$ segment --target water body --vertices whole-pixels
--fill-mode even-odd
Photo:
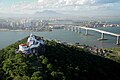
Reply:
[[[117,47],[119,46],[115,44],[116,42],[116,38],[115,36],[105,35],[105,39],[106,38],[109,40],[99,41],[96,39],[100,38],[101,34],[97,32],[93,31],[91,31],[87,32],[91,35],[86,36],[85,34],[85,30],[82,30],[82,33],[79,34],[74,32],[61,29],[55,29],[51,32],[15,32],[7,31],[5,32],[1,31],[0,34],[0,49],[1,49],[19,40],[20,40],[25,37],[30,35],[30,33],[32,33],[39,36],[42,36],[47,39],[55,39],[68,42],[70,43],[74,43],[73,44],[77,42],[78,42],[83,45],[83,44],[93,46],[95,45],[99,47],[100,48],[108,48],[113,47]],[[107,28],[99,27],[101,28],[97,28],[99,29],[112,32],[115,33],[120,34],[120,27],[111,27]]]

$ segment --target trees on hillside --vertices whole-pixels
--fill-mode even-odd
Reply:
[[[46,48],[45,53],[41,53],[40,51],[39,55],[30,54],[28,57],[26,57],[22,54],[16,54],[15,51],[18,47],[19,44],[24,43],[26,39],[24,39],[22,40],[17,42],[5,48],[0,51],[0,79],[7,80],[7,79],[9,80],[13,79],[14,80],[74,80],[72,79],[79,80],[85,80],[92,79],[101,80],[105,79],[110,80],[119,80],[119,73],[118,75],[120,68],[119,70],[120,65],[119,64],[114,62],[107,59],[101,58],[101,57],[90,54],[90,52],[87,52],[83,49],[73,46],[68,45],[60,44],[54,41],[50,41],[46,40],[45,42],[45,46],[44,47]],[[39,48],[38,51],[39,53]],[[116,71],[117,69],[117,73]]]

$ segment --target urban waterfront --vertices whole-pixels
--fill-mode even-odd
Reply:
[[[16,42],[27,36],[29,36],[30,33],[32,33],[39,36],[43,36],[45,39],[49,39],[53,40],[54,39],[58,40],[63,41],[74,44],[77,43],[81,43],[79,44],[84,45],[95,46],[95,45],[100,48],[105,48],[116,47],[120,47],[114,43],[116,43],[116,38],[115,36],[105,35],[105,39],[106,38],[109,40],[99,41],[96,39],[100,38],[101,34],[97,32],[91,31],[89,31],[89,35],[86,36],[85,34],[85,30],[82,30],[82,33],[76,33],[74,32],[61,29],[54,29],[53,31],[49,32],[25,32],[19,31],[21,32],[17,31],[19,32],[15,31],[7,31],[5,32],[1,31],[0,34],[0,49],[1,49],[11,44],[12,43]],[[112,32],[115,33],[120,34],[120,27],[106,27],[108,28],[102,27],[97,28],[99,29]]]

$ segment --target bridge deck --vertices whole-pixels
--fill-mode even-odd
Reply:
[[[83,27],[77,27],[80,28],[90,30],[91,30],[102,33],[111,35],[116,36],[120,36],[120,34],[116,34],[111,32],[106,31],[93,28]]]

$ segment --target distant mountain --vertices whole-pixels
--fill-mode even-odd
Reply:
[[[39,11],[35,13],[35,16],[44,17],[55,17],[64,16],[66,14],[59,13],[55,11],[49,10],[44,10],[46,11],[39,12]]]

